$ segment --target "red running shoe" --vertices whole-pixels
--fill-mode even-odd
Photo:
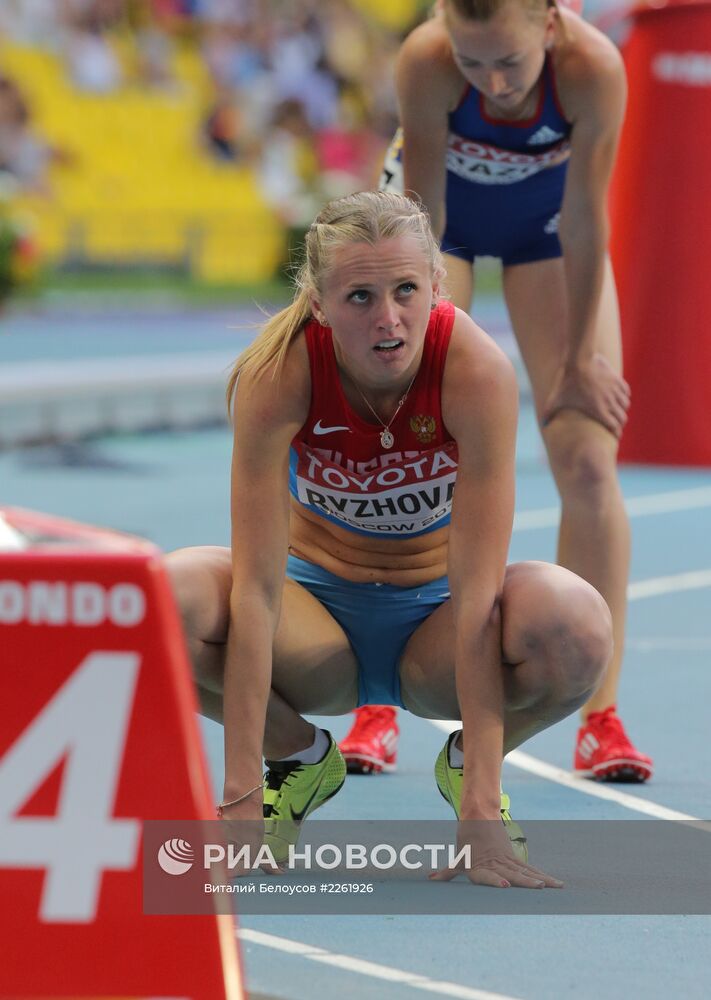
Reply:
[[[391,772],[396,769],[397,748],[399,732],[396,715],[396,710],[393,706],[369,705],[355,710],[355,721],[351,729],[339,746],[340,751],[346,762],[348,772],[356,774]]]
[[[653,762],[650,757],[639,752],[632,744],[616,711],[616,706],[612,706],[604,711],[590,713],[585,723],[578,729],[573,770],[580,775],[601,781],[639,783],[647,780],[653,775]]]

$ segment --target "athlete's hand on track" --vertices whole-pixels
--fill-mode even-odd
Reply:
[[[459,853],[467,844],[470,849],[471,865],[467,865],[464,857],[454,868],[445,868],[431,874],[429,878],[436,881],[448,881],[463,873],[474,884],[503,888],[516,887],[537,889],[548,888],[562,888],[563,882],[520,860],[514,854],[506,829],[500,819],[483,821],[461,821],[458,828],[457,849]]]
[[[222,821],[224,825],[224,836],[236,854],[244,847],[248,847],[250,864],[254,863],[264,842],[264,830],[263,807],[260,797],[253,800],[249,799],[232,806],[225,807],[222,812]],[[230,877],[242,877],[255,874],[255,869],[243,861],[229,871]],[[283,875],[283,868],[266,860],[258,866],[265,874],[276,875]]]
[[[613,368],[602,354],[596,353],[588,362],[579,363],[574,367],[561,366],[557,374],[542,417],[542,427],[546,426],[564,409],[578,410],[601,424],[617,438],[621,436],[625,424],[630,403],[630,386]]]

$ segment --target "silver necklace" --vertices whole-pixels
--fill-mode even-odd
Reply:
[[[388,449],[392,448],[395,440],[390,428],[405,402],[416,377],[417,373],[416,371],[403,395],[399,400],[395,411],[386,425],[354,380],[353,384],[370,410],[384,429],[380,433],[380,441],[383,448]]]

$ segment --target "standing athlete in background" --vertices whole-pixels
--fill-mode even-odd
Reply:
[[[652,760],[633,747],[615,710],[623,650],[630,543],[628,522],[616,472],[617,448],[629,404],[629,388],[623,379],[619,317],[613,275],[606,251],[608,239],[606,196],[624,113],[626,89],[622,59],[611,41],[575,14],[545,0],[440,0],[434,17],[413,31],[403,44],[398,61],[396,79],[402,126],[387,155],[382,186],[416,193],[429,211],[435,235],[441,236],[453,304],[468,312],[474,291],[474,258],[480,256],[500,257],[503,267],[503,289],[511,321],[530,380],[550,464],[562,502],[557,561],[593,584],[605,598],[614,616],[615,655],[602,684],[583,710],[574,759],[575,771],[601,780],[642,782],[652,775]],[[353,770],[393,769],[395,761],[397,726],[394,709],[369,707],[340,746]]]

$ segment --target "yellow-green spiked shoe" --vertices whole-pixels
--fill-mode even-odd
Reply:
[[[346,776],[346,764],[330,732],[324,731],[329,740],[329,748],[321,761],[313,764],[304,764],[298,761],[265,761],[267,768],[263,799],[264,831],[264,843],[269,847],[276,862],[283,863],[289,859],[289,846],[297,844],[301,825],[306,817],[336,794],[344,783]]]
[[[438,789],[445,800],[450,804],[458,819],[460,815],[461,800],[463,777],[463,768],[455,768],[450,763],[449,751],[452,744],[462,730],[458,730],[450,735],[436,760],[434,772]],[[510,805],[510,797],[501,791],[501,817],[512,845],[515,856],[526,863],[528,859],[527,841],[520,827],[512,818],[509,811]]]

